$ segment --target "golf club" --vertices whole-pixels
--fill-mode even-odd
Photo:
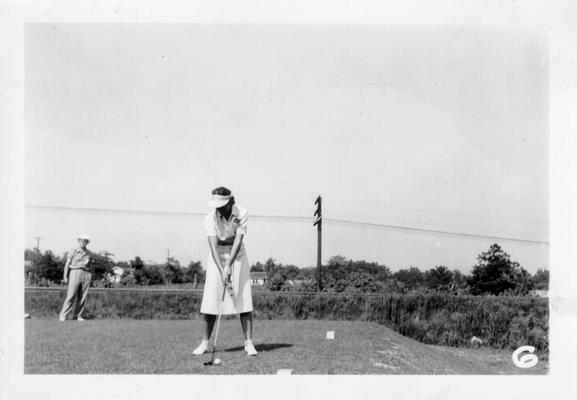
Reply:
[[[219,304],[219,311],[217,319],[216,329],[214,342],[211,359],[210,361],[204,363],[205,366],[214,365],[220,365],[220,361],[219,359],[215,360],[214,355],[215,357],[215,353],[218,335],[222,311],[222,307],[227,290],[228,282],[229,281],[224,281],[223,284],[223,292],[221,300]]]

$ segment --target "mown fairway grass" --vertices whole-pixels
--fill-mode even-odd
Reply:
[[[293,369],[293,374],[547,374],[548,362],[544,360],[531,369],[519,369],[511,362],[511,350],[455,348],[427,345],[401,335],[377,323],[350,321],[280,320],[254,320],[255,344],[260,355],[249,358],[244,352],[240,323],[233,319],[222,320],[216,357],[222,360],[221,366],[204,367],[203,362],[209,360],[210,354],[198,357],[190,355],[202,335],[201,320],[93,320],[82,322],[72,321],[60,322],[54,319],[34,319],[25,321],[25,373],[32,374],[274,374],[280,369]],[[335,331],[335,340],[326,340],[326,333],[329,329]]]

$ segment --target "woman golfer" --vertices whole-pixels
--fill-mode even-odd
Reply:
[[[247,228],[247,210],[235,204],[234,198],[230,190],[224,187],[218,187],[212,191],[212,196],[208,206],[213,209],[205,216],[204,225],[210,248],[206,270],[206,278],[200,312],[204,318],[204,334],[201,344],[193,351],[193,355],[201,355],[208,349],[208,343],[219,311],[219,307],[227,282],[229,287],[222,303],[222,315],[240,314],[240,319],[245,341],[244,346],[246,353],[251,356],[258,354],[252,342],[252,298],[250,278],[250,269],[243,241]]]

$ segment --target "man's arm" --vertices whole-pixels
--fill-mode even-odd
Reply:
[[[87,249],[88,257],[88,261],[86,265],[91,274],[94,274],[94,259],[95,253],[90,250]]]
[[[67,260],[65,264],[63,278],[63,282],[66,283],[68,282],[69,267],[71,263],[72,258],[74,251],[73,249],[67,256]]]

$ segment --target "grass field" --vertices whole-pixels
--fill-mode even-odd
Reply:
[[[457,348],[427,345],[401,335],[377,323],[351,321],[279,320],[254,320],[255,345],[260,355],[250,358],[244,353],[240,323],[234,319],[222,320],[216,357],[222,360],[221,366],[204,367],[203,362],[210,359],[210,354],[197,357],[190,355],[201,336],[202,325],[200,320],[94,320],[82,322],[72,321],[60,322],[54,319],[34,319],[25,321],[25,373],[32,374],[274,374],[280,369],[292,369],[294,374],[547,374],[549,362],[542,360],[532,369],[520,369],[511,362],[511,350]],[[335,340],[327,340],[325,333],[330,330],[335,331]]]

